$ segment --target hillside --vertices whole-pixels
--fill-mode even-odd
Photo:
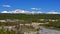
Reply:
[[[58,27],[56,26],[60,27],[60,14],[33,14],[35,15],[31,14],[0,14],[0,20],[12,19],[12,20],[16,19],[20,20],[24,20],[24,23],[30,23],[34,22],[39,23],[44,23],[49,22],[49,24],[45,26],[49,26]]]
[[[15,33],[16,34],[16,29],[18,33],[20,32],[21,33],[22,31],[39,31],[40,28],[42,28],[40,26],[44,26],[44,27],[49,28],[51,29],[52,26],[52,29],[57,29],[57,30],[60,30],[60,14],[8,14],[8,13],[5,13],[5,14],[0,13],[0,26],[2,29],[0,29],[0,32],[2,30],[3,33],[6,29],[3,28],[3,27],[8,27],[8,30],[6,30],[12,34],[12,33]],[[9,26],[11,26],[11,28],[14,28],[12,29],[13,31],[11,32],[11,31],[9,31]],[[16,20],[18,20],[17,22]],[[6,21],[5,23],[4,21]],[[7,32],[5,32],[6,34]],[[15,26],[15,27],[12,27]],[[38,24],[36,25],[36,24]],[[2,26],[2,27],[1,26]],[[37,28],[38,27],[38,28]],[[4,30],[3,29],[4,29]],[[14,30],[15,29],[15,30]],[[20,30],[20,31],[19,30]],[[18,31],[19,31],[19,32]]]
[[[34,21],[38,21],[40,19],[60,19],[60,14],[34,14],[36,15],[28,14],[0,14],[0,20],[3,19],[16,19],[23,20]]]

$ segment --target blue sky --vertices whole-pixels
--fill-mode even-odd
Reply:
[[[60,12],[60,0],[0,0],[0,12],[3,11],[9,11],[18,9],[29,10],[33,10],[30,8],[35,8],[39,9],[40,8],[39,12],[40,11],[44,12],[53,11],[51,10],[58,12]]]

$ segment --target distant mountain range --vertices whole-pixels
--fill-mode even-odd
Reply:
[[[60,12],[57,12],[53,11],[44,13],[40,11],[30,11],[22,10],[16,9],[18,10],[10,11],[3,11],[0,13],[6,13],[17,14],[21,13],[24,14],[60,14]]]

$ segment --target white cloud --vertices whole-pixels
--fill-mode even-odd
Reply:
[[[15,10],[11,13],[26,13],[28,11],[22,10],[16,9],[18,10]]]
[[[12,13],[12,11],[3,11],[0,13]]]
[[[34,10],[37,8],[30,8]]]
[[[30,11],[22,10],[16,9],[18,10],[8,11],[4,11],[0,13],[20,13],[31,14],[36,14],[43,13],[41,11],[35,12],[37,11]]]
[[[41,10],[41,8],[30,8],[33,10]]]
[[[29,11],[17,9],[18,10],[8,11],[3,11],[0,13],[19,13],[30,14],[36,14],[43,13],[45,12],[37,11]],[[46,14],[60,14],[60,12],[52,11],[48,12],[44,13]]]
[[[22,10],[16,9],[18,10],[8,11],[3,11],[0,13],[29,13],[29,11]]]
[[[4,12],[0,12],[3,13],[10,13],[6,11],[2,11]]]
[[[36,13],[44,13],[40,11],[39,11]]]
[[[12,7],[9,5],[1,5],[4,7]]]
[[[45,14],[60,14],[60,12],[48,12]]]

